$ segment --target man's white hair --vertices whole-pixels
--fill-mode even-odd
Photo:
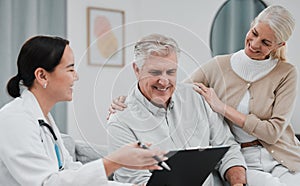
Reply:
[[[139,69],[140,68],[144,65],[145,59],[146,59],[150,56],[158,56],[163,57],[168,56],[171,52],[175,52],[178,57],[180,50],[177,43],[174,39],[173,39],[160,34],[152,34],[144,37],[135,44],[134,51],[134,61],[137,65]]]

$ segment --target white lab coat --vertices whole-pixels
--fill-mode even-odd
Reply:
[[[100,159],[84,165],[78,162],[74,162],[64,146],[59,132],[51,115],[49,113],[50,124],[43,115],[42,111],[34,95],[28,90],[24,90],[21,97],[15,99],[3,107],[0,111],[0,185],[8,186],[13,186],[22,185],[26,186],[49,185],[61,186],[76,185],[87,185],[91,186],[95,185],[100,186],[105,185],[126,185],[120,183],[112,182],[108,182],[102,160]],[[57,142],[62,155],[62,161],[64,165],[64,170],[59,171],[57,157],[54,148],[54,140],[49,130],[45,127],[39,127],[38,119],[42,119],[53,127],[55,133],[58,139]]]

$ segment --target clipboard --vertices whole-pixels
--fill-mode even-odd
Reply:
[[[165,162],[171,167],[171,171],[165,170],[154,170],[146,186],[181,186],[185,185],[194,186],[199,186],[203,184],[209,175],[214,169],[217,164],[223,157],[230,147],[228,146],[216,146],[218,147],[197,148],[175,151],[171,151],[166,155],[169,159]]]

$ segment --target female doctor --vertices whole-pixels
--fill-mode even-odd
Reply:
[[[78,185],[126,185],[119,183],[107,181],[107,175],[109,175],[115,170],[123,166],[128,168],[145,169],[161,169],[153,158],[154,155],[163,156],[163,152],[150,150],[145,150],[138,147],[138,145],[133,143],[125,146],[104,158],[83,165],[78,162],[74,162],[64,146],[58,129],[50,113],[51,108],[59,101],[68,101],[72,100],[72,88],[76,80],[78,80],[77,74],[74,68],[74,60],[73,53],[68,41],[59,37],[41,36],[37,36],[30,39],[23,45],[19,54],[17,64],[18,70],[18,74],[9,80],[7,87],[8,93],[15,99],[3,107],[0,111],[0,140],[2,145],[0,147],[0,181],[1,185],[28,185],[32,186],[39,185],[53,185],[57,186]],[[26,87],[24,91],[20,95],[20,90],[19,83]]]

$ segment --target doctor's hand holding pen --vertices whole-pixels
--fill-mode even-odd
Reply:
[[[135,142],[126,145],[115,151],[103,158],[103,161],[106,173],[108,176],[114,172],[116,170],[122,167],[124,167],[132,169],[143,169],[156,170],[160,170],[164,169],[162,167],[157,164],[161,162],[158,162],[155,157],[159,157],[159,159],[163,161],[167,160],[167,157],[164,156],[167,152],[159,150],[153,149],[145,149],[141,147],[140,146],[137,142]],[[147,144],[148,148],[151,144]]]

